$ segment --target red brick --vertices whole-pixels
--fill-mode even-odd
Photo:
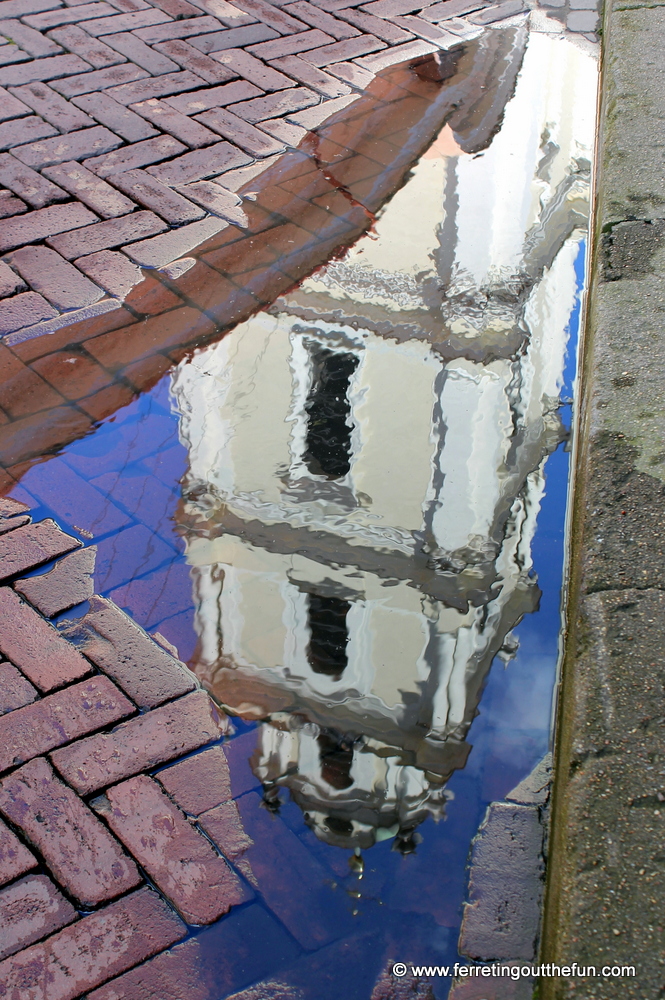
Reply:
[[[233,142],[252,155],[262,157],[283,151],[283,145],[252,126],[225,109],[217,108],[196,116],[196,120],[201,122],[217,132],[225,138]]]
[[[13,154],[23,162],[36,169],[71,160],[76,160],[107,153],[121,145],[121,140],[108,129],[97,125],[92,128],[83,129],[65,136],[59,136],[16,148]]]
[[[194,115],[210,108],[223,106],[236,102],[262,96],[263,91],[244,80],[237,80],[230,83],[200,91],[195,91],[182,95],[165,99],[165,103],[186,115]]]
[[[291,34],[306,30],[306,24],[286,14],[263,0],[239,0],[234,5],[258,18],[262,22],[272,27],[283,35]]]
[[[2,26],[6,38],[11,38],[12,42],[17,44],[23,51],[35,57],[51,56],[62,52],[61,47],[35,29],[23,24],[17,19],[3,19]]]
[[[147,71],[129,62],[125,62],[98,70],[53,81],[52,86],[65,97],[70,98],[117,86],[124,85],[147,78],[149,75]]]
[[[76,197],[103,218],[117,217],[131,212],[135,207],[134,203],[125,197],[82,164],[72,161],[45,168],[44,174]]]
[[[148,9],[121,14],[110,17],[105,17],[86,21],[85,30],[96,37],[127,31],[131,31],[151,25],[167,22],[171,20],[163,11],[148,7]]]
[[[29,143],[58,135],[58,131],[51,125],[45,122],[35,115],[0,124],[0,150],[13,149],[23,143]]]
[[[217,215],[226,220],[239,226],[246,226],[247,220],[242,208],[240,198],[236,195],[212,181],[199,181],[182,187],[182,193],[204,207],[212,213]]]
[[[94,122],[91,118],[79,109],[71,105],[51,89],[47,84],[40,82],[34,82],[15,89],[13,93],[23,102],[28,105],[43,118],[62,132],[67,132],[77,129],[93,126]]]
[[[202,78],[185,70],[180,72],[176,72],[111,88],[108,93],[116,100],[122,104],[129,105],[153,98],[168,96],[202,87],[205,82]]]
[[[322,46],[334,41],[333,37],[317,29],[307,31],[251,46],[248,50],[256,57],[265,60],[271,60]]]
[[[4,88],[0,88],[0,121],[5,121],[9,119],[15,119],[23,115],[30,114],[30,108],[13,96]]]
[[[204,53],[212,53],[227,49],[240,49],[250,44],[280,37],[278,32],[264,24],[255,23],[242,27],[233,28],[224,31],[207,33],[190,39],[190,43]]]
[[[225,720],[221,718],[207,694],[202,691],[197,691],[121,725],[110,733],[96,735],[55,751],[52,755],[53,762],[64,777],[81,794],[86,794],[183,755],[208,743],[218,740],[225,728]]]
[[[36,867],[38,863],[36,859],[4,822],[0,819],[0,885],[12,880]]]
[[[319,104],[321,97],[305,87],[295,87],[289,90],[275,93],[262,97],[232,105],[226,110],[237,115],[245,121],[250,123],[254,123],[301,110]]]
[[[292,82],[286,76],[267,66],[261,61],[242,49],[228,49],[215,54],[216,59],[240,76],[264,90],[269,91],[281,90],[292,86]]]
[[[124,173],[113,175],[113,182],[126,193],[132,196],[134,200],[145,207],[154,211],[172,225],[180,225],[203,217],[205,213],[198,207],[181,195],[175,192],[151,175],[141,170],[133,170]]]
[[[10,333],[58,315],[55,309],[39,294],[29,291],[14,296],[0,302],[0,335]]]
[[[418,16],[407,15],[396,17],[394,22],[417,36],[437,43],[441,45],[451,44],[459,41],[458,37],[449,31],[423,20]]]
[[[421,39],[391,48],[389,51],[365,57],[358,60],[358,65],[376,74],[389,66],[395,65],[439,51],[438,47],[433,43],[426,42]]]
[[[141,708],[151,708],[193,690],[196,685],[195,678],[180,661],[169,655],[130,618],[111,601],[100,597],[92,597],[89,612],[71,628],[77,639],[77,646],[102,670],[114,679]]]
[[[42,59],[38,59],[18,65],[4,67],[0,69],[0,86],[17,86],[35,81],[45,81],[72,74],[83,73],[90,67],[76,55],[66,54]]]
[[[233,78],[235,74],[184,40],[180,39],[174,39],[156,44],[159,51],[168,55],[183,69],[189,70],[196,74],[209,83],[217,84],[222,83]]]
[[[145,280],[140,269],[126,258],[124,254],[117,252],[104,250],[94,254],[79,258],[75,262],[76,266],[111,294],[123,298],[137,285]]]
[[[205,972],[204,960],[199,939],[192,938],[172,949],[161,953],[140,966],[133,969],[88,995],[87,1000],[184,1000],[212,1000],[220,995],[221,983],[213,986]],[[261,1000],[275,1000],[272,994],[266,994]]]
[[[38,696],[36,689],[11,663],[4,662],[0,664],[0,714],[4,714],[26,706],[35,701]]]
[[[129,142],[134,143],[154,137],[158,135],[157,131],[144,120],[105,93],[85,94],[71,102],[89,113],[93,118],[120,135]]]
[[[50,10],[46,13],[34,14],[24,18],[25,23],[41,31],[62,24],[100,17],[105,14],[112,15],[117,12],[106,2],[90,2],[76,5],[75,9],[61,8],[57,10]]]
[[[357,38],[341,41],[306,53],[303,58],[319,67],[340,61],[353,59],[386,47],[384,42],[369,35],[362,35]]]
[[[201,11],[185,0],[152,0],[152,5],[162,10],[175,20],[200,15]]]
[[[155,138],[136,143],[100,157],[93,158],[86,161],[86,167],[94,171],[98,176],[105,177],[132,169],[140,168],[174,156],[185,151],[187,147],[170,136],[159,135]]]
[[[130,32],[121,32],[107,37],[107,44],[126,56],[134,63],[146,70],[152,75],[160,75],[178,71],[178,64],[167,57],[155,51],[143,41]],[[124,82],[118,79],[118,83]]]
[[[0,536],[0,579],[5,579],[34,568],[80,546],[81,542],[62,532],[52,519],[47,519],[36,524],[27,525],[16,530],[10,538]]]
[[[124,56],[116,52],[106,44],[97,39],[93,38],[82,29],[73,24],[57,28],[49,32],[48,36],[83,59],[97,69],[103,68],[126,61]]]
[[[246,14],[242,11],[234,4],[226,2],[226,0],[195,0],[195,5],[203,11],[219,18],[220,21],[229,27],[241,26],[251,24],[257,20],[254,16]]]
[[[176,803],[185,811],[195,816],[199,815],[230,799],[232,795],[227,759],[221,747],[213,747],[157,773],[156,777]]]
[[[337,17],[341,18],[390,44],[395,44],[407,41],[413,37],[410,32],[403,29],[390,22],[378,17],[349,8],[337,12]]]
[[[69,406],[62,406],[48,411],[48,422],[42,412],[13,422],[0,429],[0,463],[10,469],[35,455],[40,457],[52,448],[59,447],[86,433],[91,429],[91,421],[78,411]],[[21,469],[19,477],[24,473]]]
[[[96,800],[95,807],[163,893],[172,903],[188,923],[201,925],[214,922],[234,905],[243,902],[247,895],[239,879],[201,834],[194,829],[182,813],[153,779],[144,774],[107,790],[105,799]]]
[[[8,218],[27,211],[28,207],[25,203],[8,191],[0,191],[0,218]],[[3,283],[3,290],[0,294],[10,294],[10,291],[4,291],[4,280]]]
[[[229,860],[234,861],[241,857],[247,849],[253,845],[253,841],[245,831],[235,801],[231,800],[225,802],[202,814],[198,818],[199,824],[221,851]]]
[[[39,944],[35,944],[0,964],[0,994],[11,1000],[73,1000],[111,978],[117,976],[184,937],[187,930],[182,922],[152,889],[143,888],[95,913],[83,918]]]
[[[95,563],[96,547],[92,546],[73,552],[57,562],[53,569],[44,574],[18,580],[13,587],[44,615],[51,617],[91,598],[94,592],[94,582],[92,578]]]
[[[90,672],[90,665],[78,651],[63,639],[57,631],[26,604],[10,588],[2,587],[0,591],[0,649],[41,691],[48,691],[82,677]]]
[[[227,142],[221,141],[203,150],[186,153],[164,164],[147,168],[148,172],[163,182],[170,185],[178,185],[218,175],[227,170],[250,162],[250,157],[235,146]]]
[[[101,676],[80,682],[0,717],[0,772],[25,762],[37,756],[130,715],[135,711],[134,707],[107,677]]]
[[[214,32],[222,28],[221,22],[213,17],[206,16],[162,24],[135,30],[134,34],[140,39],[149,45],[172,39],[183,38],[195,35],[201,35],[208,32]]]
[[[95,285],[72,265],[67,262],[56,252],[40,246],[28,246],[8,254],[8,260],[32,288],[43,295],[60,310],[79,308],[89,305],[103,297],[104,292]],[[102,183],[95,176],[91,175],[95,183]]]
[[[143,238],[164,231],[167,227],[164,222],[151,212],[141,211],[115,219],[108,220],[48,239],[48,244],[68,259],[89,254]]]
[[[162,235],[124,247],[124,252],[141,266],[159,268],[188,255],[212,235],[224,228],[228,224],[223,220],[209,216],[202,220],[180,227]]]
[[[78,915],[71,903],[64,897],[45,875],[31,875],[0,891],[0,926],[2,930],[2,941],[0,945],[0,960],[11,955],[59,930],[76,919]]]
[[[156,125],[163,131],[171,134],[192,148],[198,148],[212,144],[217,140],[216,134],[205,128],[192,118],[182,114],[167,104],[153,98],[149,100],[131,105],[133,110]]]
[[[26,836],[29,842],[37,848],[57,880],[82,905],[88,908],[109,900],[139,884],[140,876],[134,862],[124,854],[119,844],[95,815],[70,788],[57,777],[46,759],[38,758],[18,769],[0,783],[0,809]]]
[[[325,97],[334,98],[350,93],[350,88],[331,75],[319,69],[297,56],[288,56],[284,58],[273,60],[271,64],[297,81],[306,85]]]
[[[39,209],[55,201],[60,201],[68,199],[68,194],[33,170],[20,162],[9,153],[0,154],[0,184],[19,195],[32,206]],[[24,242],[31,242],[31,236]],[[36,239],[43,238],[37,235]]]
[[[284,9],[309,24],[324,31],[338,40],[354,37],[360,33],[357,29],[347,24],[305,0],[297,0],[297,2],[288,4]]]
[[[0,251],[6,251],[30,243],[42,240],[54,233],[60,233],[80,227],[86,226],[97,221],[97,216],[81,205],[74,204],[55,205],[32,212],[17,218],[7,219],[0,221]]]

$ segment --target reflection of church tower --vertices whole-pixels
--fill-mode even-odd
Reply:
[[[557,408],[569,318],[575,295],[574,263],[583,215],[585,158],[589,159],[594,106],[591,58],[572,46],[534,33],[528,41],[516,92],[506,108],[502,127],[479,160],[463,154],[465,135],[447,128],[379,219],[375,237],[364,237],[346,256],[177,370],[173,383],[190,463],[182,515],[195,582],[200,651],[197,670],[231,712],[266,721],[252,766],[266,786],[286,785],[320,838],[339,845],[364,847],[393,835],[407,850],[411,832],[426,816],[443,814],[445,782],[469,753],[465,740],[493,657],[514,652],[510,631],[539,601],[529,553],[543,488],[543,461],[562,438]],[[557,126],[566,101],[581,107],[567,131]],[[460,110],[450,125],[473,131]]]

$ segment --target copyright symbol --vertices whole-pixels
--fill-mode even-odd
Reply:
[[[395,963],[392,968],[392,972],[394,976],[399,977],[404,977],[407,973],[407,966],[403,963]]]

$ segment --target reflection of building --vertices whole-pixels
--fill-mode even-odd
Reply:
[[[320,837],[343,846],[366,846],[395,834],[404,847],[418,822],[443,813],[445,781],[467,758],[466,738],[493,657],[515,650],[509,631],[538,603],[538,589],[531,569],[530,546],[543,489],[542,462],[562,437],[557,411],[568,319],[575,297],[574,260],[583,219],[594,110],[594,61],[569,43],[531,34],[515,94],[505,109],[504,123],[480,159],[463,153],[464,107],[379,218],[375,235],[364,238],[341,260],[178,370],[172,383],[191,460],[182,515],[195,577],[200,639],[199,672],[232,712],[266,720],[254,765],[263,782],[287,785]]]

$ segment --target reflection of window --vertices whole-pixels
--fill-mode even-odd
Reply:
[[[338,741],[331,734],[321,733],[318,738],[319,751],[322,778],[332,787],[341,790],[349,787],[354,783],[350,773],[353,762],[353,747]]]
[[[349,602],[335,597],[326,597],[314,594],[308,594],[308,623],[310,631],[310,640],[307,650],[307,659],[313,671],[336,679],[340,678],[348,663],[346,649],[349,638],[349,634],[346,619],[350,606]]]
[[[358,358],[351,353],[333,351],[311,342],[310,347],[313,372],[312,385],[305,404],[307,416],[306,448],[304,459],[310,472],[316,475],[323,475],[330,479],[341,479],[348,474],[350,467],[351,443],[350,405],[348,395],[351,378],[358,364]]]

